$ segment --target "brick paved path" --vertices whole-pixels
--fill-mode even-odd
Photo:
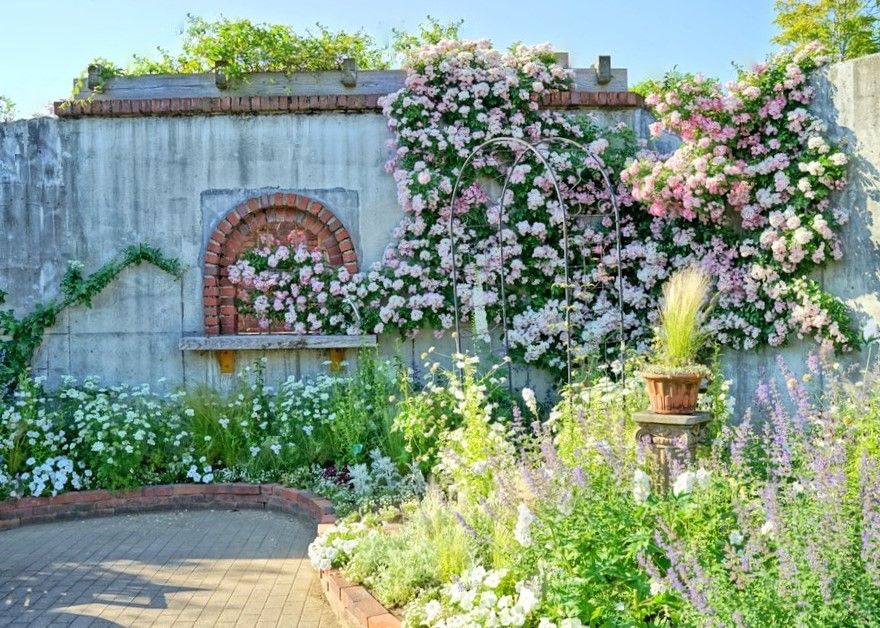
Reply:
[[[318,579],[305,557],[307,546],[315,534],[315,525],[281,514],[262,511],[217,511],[140,514],[35,525],[0,532],[0,626],[246,626],[335,627],[335,620],[320,591]]]

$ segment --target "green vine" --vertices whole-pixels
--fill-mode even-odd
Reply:
[[[17,381],[29,368],[34,355],[41,343],[46,329],[55,324],[58,316],[65,308],[75,305],[91,306],[93,298],[103,291],[125,268],[147,262],[177,278],[182,277],[182,267],[177,259],[167,257],[156,248],[143,244],[128,246],[121,254],[88,276],[83,276],[83,265],[79,262],[70,262],[61,283],[61,297],[36,306],[31,313],[19,319],[11,309],[0,311],[0,393],[10,394],[14,389]],[[6,302],[6,292],[0,289],[0,307]]]

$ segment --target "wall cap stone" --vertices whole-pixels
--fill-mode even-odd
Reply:
[[[345,113],[382,113],[378,100],[387,94],[375,94],[304,96],[238,96],[166,98],[79,100],[55,101],[54,112],[60,118],[174,116],[340,112]],[[645,107],[642,95],[626,91],[571,91],[548,94],[541,99],[542,107],[548,109],[620,109]]]

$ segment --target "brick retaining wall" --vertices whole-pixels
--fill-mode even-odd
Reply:
[[[335,521],[331,502],[307,492],[274,484],[183,484],[150,486],[124,491],[95,490],[65,493],[54,497],[32,497],[0,501],[0,530],[24,525],[69,519],[172,509],[233,508],[267,509],[292,514],[304,514],[314,519],[320,524],[329,524]]]

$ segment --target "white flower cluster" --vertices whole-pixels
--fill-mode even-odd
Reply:
[[[641,469],[637,469],[634,473],[632,493],[634,500],[638,503],[642,503],[646,502],[651,492],[650,476]]]
[[[711,479],[711,472],[705,469],[701,468],[696,471],[684,471],[677,476],[673,484],[673,494],[676,496],[686,495],[694,491],[695,488],[703,489],[709,486]]]
[[[519,544],[524,547],[528,547],[532,545],[531,525],[536,521],[536,517],[531,511],[526,504],[520,503],[518,507],[518,518],[514,530],[514,537]]]
[[[344,563],[362,539],[372,531],[363,521],[340,523],[330,530],[318,536],[308,547],[308,556],[315,569],[325,570],[337,567]]]
[[[199,459],[199,465],[192,463],[187,472],[186,477],[193,480],[193,482],[207,484],[213,482],[214,478],[213,467],[209,464],[207,464],[207,458],[203,456]]]
[[[73,461],[63,456],[49,458],[40,464],[36,464],[36,459],[30,458],[26,462],[33,470],[21,474],[21,480],[26,481],[31,496],[41,496],[47,494],[54,496],[68,488],[76,490],[82,488],[84,477],[74,470]]]
[[[579,618],[569,618],[563,619],[558,622],[555,622],[547,618],[541,618],[538,625],[538,628],[582,628],[584,625]]]
[[[504,592],[511,589],[502,585],[507,574],[505,570],[490,570],[477,566],[464,573],[459,579],[443,588],[440,599],[428,602],[416,615],[415,625],[437,628],[469,628],[477,626],[524,626],[540,600],[539,593],[535,587],[523,582],[516,583],[509,594]]]

